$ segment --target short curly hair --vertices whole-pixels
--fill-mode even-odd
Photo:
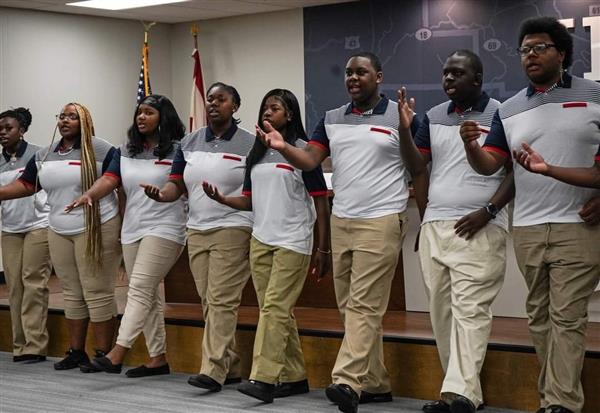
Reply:
[[[562,66],[565,70],[571,66],[573,57],[573,40],[566,27],[553,17],[540,17],[526,20],[521,27],[519,37],[519,45],[521,45],[525,36],[538,33],[545,33],[549,35],[557,50],[564,53],[565,55]]]

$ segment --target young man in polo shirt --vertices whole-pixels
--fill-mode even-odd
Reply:
[[[406,207],[409,194],[404,163],[400,154],[397,104],[379,93],[379,85],[383,79],[382,67],[378,57],[367,51],[352,56],[346,64],[345,76],[346,86],[352,101],[336,109],[328,111],[317,127],[305,149],[297,148],[285,143],[280,134],[270,128],[264,142],[280,152],[293,165],[304,170],[313,170],[330,154],[332,159],[334,200],[331,223],[333,267],[336,298],[345,326],[345,335],[332,373],[333,383],[326,390],[327,397],[346,413],[356,413],[359,403],[392,401],[389,376],[383,362],[382,319],[387,307],[393,278],[406,228]],[[419,125],[414,117],[411,125],[414,133]]]
[[[477,141],[481,133],[476,122],[463,122],[461,134],[469,163],[481,174],[491,175],[511,158],[511,149],[520,165],[515,168],[514,243],[518,264],[528,286],[527,308],[530,331],[541,366],[538,388],[541,401],[540,413],[581,413],[585,401],[580,378],[585,352],[585,336],[588,302],[600,278],[600,227],[588,225],[582,217],[587,215],[583,208],[590,197],[598,195],[598,191],[583,186],[600,188],[600,130],[597,123],[600,118],[600,85],[595,82],[571,76],[565,71],[572,62],[572,39],[566,28],[553,18],[543,17],[526,21],[522,26],[519,41],[522,66],[531,84],[502,104],[495,116],[483,148]],[[540,153],[549,163],[543,162],[531,148]]]
[[[491,305],[501,288],[505,273],[508,215],[503,207],[515,196],[511,164],[489,177],[478,175],[468,164],[459,135],[460,124],[467,120],[477,121],[484,135],[489,130],[493,116],[500,104],[482,91],[483,67],[479,56],[468,50],[459,50],[450,54],[443,67],[442,86],[450,100],[434,107],[427,112],[413,142],[410,130],[414,100],[406,100],[406,92],[403,87],[399,95],[401,151],[412,176],[427,174],[426,165],[431,162],[430,186],[416,185],[416,190],[428,201],[421,228],[419,249],[422,270],[430,307],[430,315],[441,363],[445,374],[440,400],[425,404],[422,409],[427,413],[473,413],[483,402],[479,375],[485,356],[492,322]]]

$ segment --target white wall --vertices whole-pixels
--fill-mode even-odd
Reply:
[[[50,142],[55,124],[55,116],[66,102],[76,101],[86,105],[91,111],[97,135],[118,144],[124,140],[126,129],[132,123],[141,58],[141,46],[143,42],[143,26],[136,21],[42,12],[5,8],[0,8],[0,110],[18,106],[30,107],[33,115],[33,122],[27,137],[30,141],[44,145]],[[157,25],[152,28],[150,38],[151,47],[150,58],[151,82],[155,93],[171,94],[171,60],[170,25]]]
[[[198,42],[203,71],[203,76],[206,88],[212,83],[219,81],[235,86],[241,96],[242,104],[237,115],[242,121],[241,126],[252,132],[257,120],[259,105],[262,98],[272,88],[288,88],[298,97],[304,121],[304,66],[303,43],[303,14],[301,9],[287,11],[243,16],[199,22],[200,32],[198,38]],[[174,24],[171,37],[172,51],[172,86],[174,102],[180,114],[187,119],[189,111],[193,69],[191,55],[193,48],[193,39],[190,33],[191,23]]]

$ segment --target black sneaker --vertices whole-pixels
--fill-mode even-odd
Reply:
[[[78,350],[70,348],[66,353],[66,357],[59,361],[54,364],[54,370],[67,370],[77,368],[81,364],[86,362],[89,363],[89,358],[87,354],[82,350]]]
[[[89,359],[88,360],[83,362],[79,364],[80,371],[83,373],[92,373],[101,372],[102,370],[93,365]],[[103,357],[107,354],[106,353],[100,350],[95,350],[95,358]]]

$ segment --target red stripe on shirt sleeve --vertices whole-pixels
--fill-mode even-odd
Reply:
[[[562,106],[564,108],[583,107],[587,107],[587,103],[585,102],[566,102],[568,103],[563,103]]]
[[[67,164],[70,165],[80,166],[81,164],[81,162],[79,161],[71,161]]]
[[[418,151],[421,153],[427,154],[431,154],[431,148],[419,147],[417,147]]]
[[[311,140],[307,143],[310,145],[313,145],[328,153],[329,153],[329,148],[322,144],[322,143],[315,140]]]
[[[17,181],[21,182],[26,188],[31,190],[34,189],[35,189],[35,185],[34,185],[27,181],[21,178],[18,178]]]
[[[172,162],[171,161],[155,161],[155,165],[170,165],[168,166],[172,165]]]
[[[251,196],[252,192],[247,190],[243,190],[242,193],[243,196]]]
[[[596,155],[594,159],[596,160],[594,161],[600,161],[600,154],[599,154],[597,155]]]
[[[328,191],[326,190],[322,191],[315,191],[309,192],[309,195],[312,197],[326,196],[328,195]]]
[[[106,172],[102,175],[115,180],[118,182],[122,181],[121,180],[119,176],[111,172]]]
[[[176,181],[183,180],[183,175],[181,174],[170,174],[169,176],[169,180]]]
[[[287,164],[276,164],[276,168],[285,169],[290,171],[294,171],[294,168],[291,166]]]
[[[484,150],[490,152],[494,152],[499,154],[507,158],[509,158],[511,157],[510,153],[507,152],[497,147],[489,145],[485,145],[481,148]]]

